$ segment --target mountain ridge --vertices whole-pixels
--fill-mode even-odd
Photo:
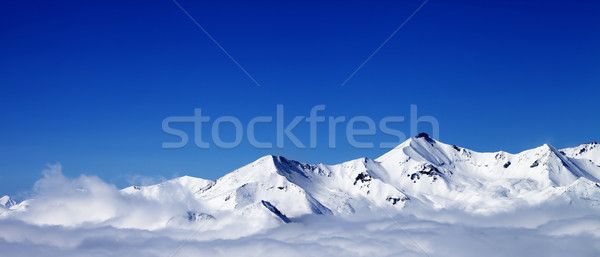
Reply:
[[[525,206],[532,206],[550,202],[600,206],[600,164],[600,147],[595,143],[584,144],[570,148],[557,149],[547,144],[514,154],[502,151],[483,153],[437,141],[423,133],[404,142],[376,159],[360,158],[334,165],[320,164],[306,164],[280,156],[266,155],[213,181],[189,176],[183,176],[154,185],[126,187],[120,191],[123,195],[166,204],[185,202],[187,211],[175,217],[171,217],[163,224],[186,224],[185,219],[191,222],[216,222],[220,221],[237,222],[239,218],[258,220],[267,227],[295,221],[307,215],[326,215],[355,218],[394,214],[409,208],[456,209],[469,213],[484,215],[504,212]],[[26,212],[26,205],[14,204],[16,212]]]
[[[346,216],[360,214],[366,215],[381,208],[399,212],[411,203],[439,208],[456,208],[470,212],[483,214],[507,211],[521,204],[535,205],[554,199],[564,198],[569,201],[581,201],[597,206],[595,182],[600,181],[597,171],[588,172],[589,167],[581,167],[576,158],[584,159],[599,150],[593,144],[585,144],[572,148],[557,149],[548,144],[514,154],[502,151],[486,153],[480,153],[464,148],[439,142],[424,134],[407,140],[376,159],[361,158],[333,165],[301,163],[281,156],[267,155],[220,178],[197,196],[202,201],[222,202],[217,196],[224,196],[223,201],[233,200],[234,204],[224,203],[220,210],[234,210],[255,203],[265,201],[271,209],[277,210],[276,216],[282,215],[288,219],[298,218],[304,215],[321,214]]]

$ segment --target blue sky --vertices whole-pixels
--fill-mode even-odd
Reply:
[[[341,83],[423,2],[419,1],[197,1],[179,0],[181,5],[262,85],[257,87],[172,1],[7,1],[0,10],[0,119],[0,194],[24,195],[38,178],[47,163],[62,163],[66,175],[94,174],[119,186],[140,182],[140,176],[152,178],[185,175],[214,179],[266,154],[282,155],[308,163],[336,163],[364,156],[375,158],[388,149],[356,149],[341,141],[336,149],[327,148],[327,126],[319,127],[319,140],[316,149],[296,149],[288,140],[284,149],[255,149],[246,140],[236,149],[200,149],[191,144],[181,149],[161,149],[161,143],[175,140],[161,130],[161,123],[166,117],[192,115],[196,107],[213,118],[225,115],[235,116],[245,124],[254,116],[275,115],[276,104],[285,105],[286,123],[295,115],[308,115],[312,105],[326,104],[325,116],[347,116],[366,115],[377,121],[386,116],[408,116],[410,104],[418,105],[420,115],[432,115],[440,122],[440,141],[482,151],[520,151],[546,143],[564,147],[597,140],[600,84],[600,4],[593,1],[568,2],[550,1],[430,1],[342,88]],[[258,140],[275,142],[274,127],[263,126],[257,133]],[[380,134],[360,140],[376,142],[394,141],[393,137]],[[308,125],[295,130],[303,142],[307,142]],[[232,138],[232,131],[224,128],[223,140]],[[409,135],[407,122],[397,128]]]

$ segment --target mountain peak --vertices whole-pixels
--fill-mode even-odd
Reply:
[[[416,137],[415,135],[415,138],[423,138],[428,139],[430,138],[428,134],[424,132],[419,133]]]
[[[413,138],[416,140],[425,140],[427,143],[434,144],[436,143],[435,139],[431,138],[428,133],[422,132]]]
[[[431,143],[435,143],[436,141],[430,137],[427,133],[423,132],[420,133],[416,136],[413,138],[418,139],[423,139],[428,142]]]
[[[264,156],[263,156],[256,160],[255,162],[264,161],[274,160],[277,156],[276,156],[269,154]]]
[[[546,151],[558,152],[555,147],[549,144],[546,143],[544,144],[543,145],[538,148],[540,148]]]
[[[15,205],[17,203],[8,196],[6,195],[0,198],[0,206],[5,206],[3,207],[9,208]]]

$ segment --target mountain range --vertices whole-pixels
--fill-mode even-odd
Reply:
[[[547,144],[515,154],[500,152],[481,153],[457,146],[442,143],[431,138],[426,133],[421,133],[376,159],[361,158],[335,165],[315,164],[305,164],[279,156],[265,156],[214,181],[187,176],[180,177],[149,186],[130,186],[119,191],[123,196],[142,199],[164,205],[176,202],[186,202],[186,207],[174,216],[161,216],[161,220],[154,221],[153,229],[177,224],[184,225],[190,222],[213,223],[223,220],[251,220],[257,224],[272,226],[296,221],[307,215],[323,215],[353,218],[386,215],[390,216],[411,208],[450,209],[483,215],[502,213],[524,206],[534,206],[548,203],[573,204],[600,207],[600,146],[595,142],[564,149],[557,149]],[[29,203],[35,199],[16,203],[6,195],[0,199],[0,213],[4,216],[27,212]]]

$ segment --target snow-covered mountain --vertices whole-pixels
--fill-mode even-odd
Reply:
[[[0,200],[0,217],[3,217],[9,214],[10,212],[11,207],[15,206],[18,204],[8,196],[4,195],[6,196],[1,197]]]
[[[9,208],[15,205],[17,203],[8,196],[4,196],[0,198],[0,207]]]
[[[153,186],[131,186],[120,191],[124,196],[147,200],[161,204],[184,203],[186,208],[174,217],[160,216],[164,221],[154,222],[152,228],[188,222],[212,223],[218,221],[237,222],[240,218],[271,226],[294,221],[310,214],[340,216],[346,218],[356,218],[383,215],[393,215],[408,208],[452,209],[483,215],[506,212],[523,206],[533,206],[547,203],[578,204],[600,207],[600,147],[596,142],[571,148],[556,149],[548,144],[516,154],[503,152],[481,153],[460,147],[439,142],[423,133],[416,137],[411,138],[377,159],[362,158],[335,165],[318,164],[314,165],[304,164],[278,156],[265,156],[214,181],[186,176],[177,178]],[[15,204],[3,196],[1,204],[7,208]],[[26,208],[18,208],[20,212],[26,212]]]
[[[580,165],[590,161],[586,159],[574,159],[565,153],[571,152],[573,148],[558,150],[548,144],[516,154],[511,154],[504,152],[480,153],[456,146],[452,146],[435,141],[426,135],[420,137],[412,138],[376,160],[390,176],[389,183],[403,189],[410,196],[436,208],[454,207],[472,212],[485,213],[506,211],[523,204],[535,205],[565,195],[568,188],[590,188],[592,192],[600,192],[596,184],[600,179],[597,167]],[[584,200],[594,205],[598,205],[597,197],[589,199],[585,195],[571,200],[577,201]],[[597,148],[595,152],[600,153]]]
[[[594,206],[600,206],[600,147],[594,143],[558,150],[548,144],[516,154],[503,152],[481,153],[460,147],[439,142],[424,133],[405,142],[375,160],[363,158],[336,165],[304,164],[278,156],[266,156],[226,175],[213,182],[189,177],[182,177],[149,187],[132,187],[122,190],[129,194],[140,194],[153,199],[173,197],[164,195],[181,190],[193,195],[202,206],[197,212],[217,218],[220,213],[234,213],[238,215],[266,215],[287,222],[307,214],[338,215],[371,215],[375,213],[392,213],[412,205],[439,208],[452,208],[474,213],[488,214],[508,211],[523,205],[537,205],[553,200],[568,203],[579,202]],[[159,190],[176,184],[181,186],[176,190]]]

